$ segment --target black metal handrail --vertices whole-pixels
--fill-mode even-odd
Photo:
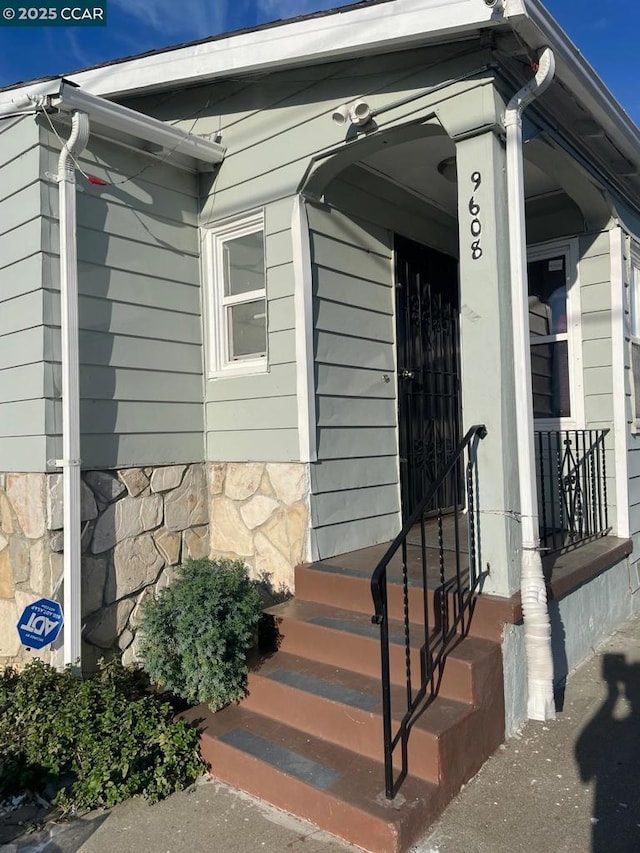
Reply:
[[[386,797],[393,799],[407,772],[407,743],[410,730],[418,714],[436,694],[444,661],[480,580],[476,507],[477,474],[475,453],[478,441],[487,435],[485,425],[474,425],[468,431],[448,460],[416,509],[406,521],[378,564],[371,577],[371,589],[375,613],[371,620],[380,627],[385,783]],[[399,549],[401,551],[404,636],[404,663],[406,678],[406,703],[394,734],[392,718],[391,679],[387,568]],[[420,529],[420,578],[421,588],[419,621],[413,621],[413,630],[422,630],[420,652],[420,680],[417,689],[413,688],[409,579],[407,556],[408,539],[418,524]],[[427,536],[425,517],[427,508],[432,511],[434,503],[438,506],[435,515],[437,533],[438,579],[432,592],[433,612],[433,631],[430,627],[429,606]],[[467,456],[465,483],[468,530],[468,567],[463,568],[462,546],[457,509],[462,506],[460,468],[466,452]],[[453,555],[456,573],[448,579],[443,519],[449,510],[453,525]],[[402,764],[398,777],[394,780],[393,762],[395,749],[401,744]],[[443,507],[441,503],[443,494],[453,491],[453,507]],[[450,601],[454,614],[450,614]],[[430,684],[431,692],[426,696]]]
[[[541,549],[549,553],[567,549],[589,540],[607,535],[611,529],[608,518],[605,439],[609,429],[599,430],[536,431],[535,438]]]

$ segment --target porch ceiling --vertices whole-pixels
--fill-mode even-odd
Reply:
[[[363,160],[362,165],[390,180],[412,194],[416,195],[455,218],[457,214],[457,192],[453,164],[444,170],[444,175],[438,170],[438,166],[455,157],[455,145],[449,137],[442,135],[411,141],[383,149]],[[526,197],[528,201],[564,192],[555,179],[533,163],[525,161]]]

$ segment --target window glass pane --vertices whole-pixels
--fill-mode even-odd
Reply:
[[[267,330],[266,325],[266,304],[264,299],[249,302],[231,306],[227,309],[229,344],[229,356],[231,360],[235,360],[250,357],[258,357],[266,355]]]
[[[567,301],[565,263],[564,255],[553,258],[530,262],[528,266],[529,290],[529,308],[530,330],[532,336],[542,336],[559,334],[567,332]]]
[[[567,341],[560,341],[555,343],[531,345],[531,363],[534,418],[545,418],[570,417],[568,346]]]
[[[264,289],[265,285],[263,232],[259,231],[239,237],[226,240],[223,245],[224,271],[224,296],[234,296],[251,291]]]

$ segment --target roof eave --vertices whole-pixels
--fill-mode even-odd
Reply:
[[[582,54],[538,0],[516,0],[516,5],[521,8],[517,13],[509,16],[509,23],[525,42],[533,49],[548,45],[553,49],[556,61],[556,75],[591,114],[618,146],[623,154],[636,164],[640,164],[640,129],[622,107],[591,65],[585,60]]]
[[[403,48],[461,37],[505,23],[501,8],[492,9],[480,0],[395,0],[391,2],[356,8],[345,7],[330,14],[295,21],[180,48],[160,51],[156,53],[67,75],[71,81],[94,94],[112,98],[148,93],[169,87],[176,88],[228,76],[264,72],[298,65]],[[47,85],[46,81],[34,81],[0,93],[0,111],[14,99]],[[425,29],[425,20],[437,21],[436,27]]]

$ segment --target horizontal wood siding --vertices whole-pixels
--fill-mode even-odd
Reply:
[[[0,471],[44,471],[46,463],[46,433],[44,391],[45,370],[43,359],[44,351],[43,302],[42,283],[43,273],[41,200],[42,194],[40,153],[38,148],[39,129],[33,117],[0,120]]]
[[[321,156],[344,141],[345,130],[330,119],[336,105],[365,95],[374,110],[422,92],[421,107],[442,97],[438,90],[426,95],[425,90],[469,72],[488,60],[490,56],[467,46],[468,52],[453,45],[442,45],[378,56],[373,59],[354,59],[306,66],[239,80],[218,82],[173,94],[129,99],[129,105],[198,134],[219,133],[227,152],[203,216],[203,222],[212,221],[266,205],[295,193],[311,157]],[[377,120],[381,128],[403,116],[412,116],[419,106],[410,101],[381,114]],[[451,85],[456,90],[474,87],[475,81]]]
[[[232,377],[217,377],[206,382],[206,458],[213,461],[295,461],[299,459],[295,309],[295,285],[291,231],[293,199],[286,199],[267,206],[265,210],[265,248],[268,338],[268,372]]]
[[[392,233],[388,228],[325,205],[309,205],[313,277],[318,462],[312,466],[311,514],[314,548],[320,558],[389,539],[397,528],[399,513],[394,357],[394,294],[392,268]],[[343,195],[343,186],[335,194]]]
[[[266,236],[268,343],[268,374],[211,380],[206,382],[205,430],[207,459],[224,461],[299,460],[298,438],[294,268],[292,261],[291,222],[293,200],[312,157],[321,156],[344,143],[345,130],[330,119],[336,104],[365,94],[374,108],[418,93],[435,104],[442,96],[439,91],[425,96],[424,89],[475,68],[489,56],[469,46],[468,55],[449,45],[380,56],[296,68],[255,77],[217,82],[166,95],[129,98],[126,104],[197,134],[219,133],[227,154],[217,176],[201,178],[201,197],[207,198],[199,219],[203,231],[219,221],[260,209],[265,210]],[[341,357],[354,366],[372,350],[379,349],[380,334],[388,345],[362,363],[373,370],[382,357],[392,370],[393,322],[375,303],[388,298],[389,278],[389,222],[403,223],[401,230],[415,237],[413,221],[420,203],[406,194],[393,205],[379,205],[377,184],[355,171],[350,186],[341,189],[355,200],[344,199],[344,209],[355,214],[344,237],[339,237],[341,269],[324,268],[333,274],[317,307],[321,313],[317,327],[324,333],[318,347],[332,346],[333,337],[342,339]],[[364,278],[377,283],[378,294],[358,286],[361,249],[356,231],[358,211],[374,205],[381,223],[375,237],[371,216],[366,227],[370,238],[380,241]],[[448,233],[449,222],[434,216],[432,244],[455,252],[457,233]],[[379,116],[380,128],[414,114],[419,107],[411,100]],[[379,403],[374,422],[393,423],[393,404]],[[338,429],[345,416],[323,404],[322,415]],[[329,232],[315,235],[325,242],[325,254],[333,251],[337,234]],[[353,289],[353,303],[346,305],[339,294],[347,280]],[[478,81],[467,81],[452,86],[452,91],[477,87]],[[359,335],[357,331],[365,314],[372,328]],[[347,356],[354,342],[358,351],[353,359]],[[369,415],[361,407],[360,420]]]
[[[320,558],[392,539],[400,527],[396,383],[395,378],[395,296],[393,272],[393,232],[398,233],[455,256],[459,240],[456,221],[376,174],[352,165],[325,189],[325,205],[308,205],[312,244],[318,444],[318,463],[312,466],[312,517],[315,550]]]
[[[93,186],[78,174],[77,212],[78,230],[81,414],[81,451],[84,468],[105,468],[201,461],[204,457],[203,367],[198,218],[198,186],[196,176],[94,137],[79,161],[83,170],[108,182],[106,187]],[[44,304],[47,333],[45,337],[48,452],[52,456],[60,455],[61,437],[60,313],[58,248],[59,242],[57,186],[48,183],[43,203],[46,254]],[[48,169],[54,172],[59,148],[50,134],[46,134]]]
[[[582,336],[585,425],[586,429],[610,429],[605,441],[607,478],[607,499],[609,507],[609,523],[615,527],[616,520],[615,456],[613,423],[614,417],[614,393],[623,393],[623,378],[614,378],[612,367],[611,265],[609,232],[582,236],[579,241],[579,275],[582,318],[581,332]]]

